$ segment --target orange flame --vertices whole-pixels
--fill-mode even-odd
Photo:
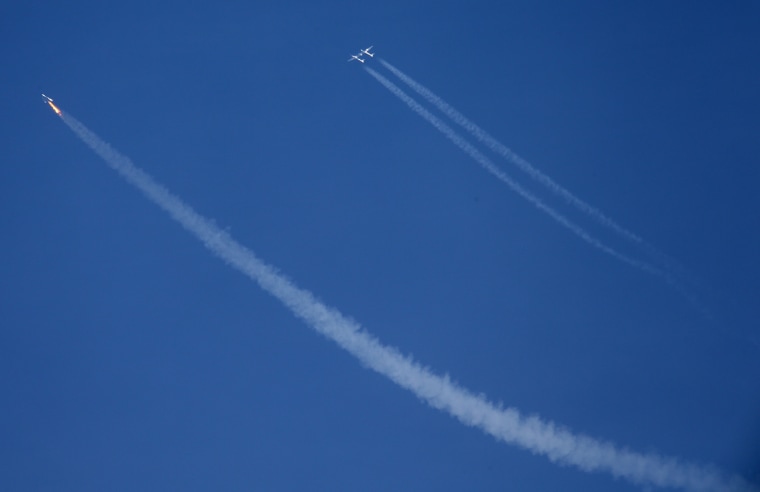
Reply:
[[[51,101],[47,101],[50,106],[55,112],[57,115],[62,116],[62,114],[61,110],[54,105]]]

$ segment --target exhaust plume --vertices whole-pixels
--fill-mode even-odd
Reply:
[[[254,252],[235,241],[230,235],[194,210],[71,116],[64,112],[61,117],[68,127],[126,181],[135,187],[225,262],[248,277],[281,302],[294,314],[317,332],[336,343],[367,367],[383,375],[401,387],[408,390],[432,407],[444,411],[466,425],[478,428],[497,439],[545,456],[554,463],[574,466],[586,472],[602,471],[637,484],[679,488],[699,492],[726,491],[752,491],[752,487],[740,477],[726,477],[713,468],[682,463],[676,459],[638,453],[617,447],[609,442],[597,440],[582,434],[575,434],[563,427],[535,416],[524,416],[517,410],[490,403],[484,396],[474,394],[451,381],[448,376],[438,375],[392,347],[384,345],[356,322],[321,302],[310,292],[298,287],[275,268],[259,259]]]

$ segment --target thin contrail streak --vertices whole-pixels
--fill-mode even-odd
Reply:
[[[385,60],[379,59],[380,63],[407,85],[453,121],[464,129],[494,152],[512,163],[535,180],[598,223],[640,247],[650,255],[658,260],[670,270],[677,273],[681,276],[693,279],[693,275],[679,263],[631,231],[625,228],[596,208],[576,196],[557,182],[510,149],[446,102],[428,88],[418,82]],[[685,293],[685,297],[692,297],[690,293]],[[687,292],[682,286],[680,290]]]
[[[379,59],[380,63],[421,96],[432,104],[453,121],[463,128],[493,151],[514,164],[521,170],[575,207],[594,219],[602,225],[614,231],[621,236],[635,243],[640,244],[645,243],[639,236],[621,226],[605,215],[599,210],[580,199],[493,137],[439,97],[426,87],[419,83],[385,60]]]
[[[587,472],[603,471],[635,483],[678,488],[697,492],[720,491],[752,491],[751,485],[739,477],[727,477],[713,468],[684,463],[657,455],[636,453],[581,434],[575,434],[563,427],[535,416],[524,417],[517,409],[501,407],[455,384],[446,376],[437,375],[394,348],[384,345],[355,322],[334,309],[323,304],[310,292],[300,288],[218,227],[210,220],[200,215],[143,171],[72,117],[64,114],[63,121],[114,170],[198,239],[213,253],[258,284],[316,331],[336,343],[367,367],[383,375],[435,408],[445,411],[466,425],[476,427],[497,439],[548,457],[553,462],[574,466]]]
[[[364,69],[393,94],[406,104],[421,117],[427,121],[485,169],[507,185],[515,192],[592,246],[622,262],[648,273],[662,277],[671,284],[674,280],[665,272],[645,262],[628,257],[603,243],[572,222],[521,186],[483,154],[458,134],[450,127],[423,107],[396,85],[369,67]]]
[[[379,59],[381,64],[450,119],[463,128],[493,151],[514,164],[521,170],[597,222],[612,231],[636,245],[656,260],[667,273],[658,270],[656,274],[662,277],[691,304],[704,315],[712,317],[708,310],[700,305],[692,289],[695,285],[703,283],[682,265],[637,235],[618,224],[599,210],[580,199],[514,152],[451,106],[430,90],[385,60]],[[502,178],[497,176],[516,191],[512,184]],[[602,245],[601,249],[615,256],[617,255],[606,251],[607,247]],[[684,281],[693,287],[685,287]],[[648,267],[645,262],[636,262]],[[486,167],[489,171],[493,172],[492,168]],[[618,258],[628,263],[626,259]]]

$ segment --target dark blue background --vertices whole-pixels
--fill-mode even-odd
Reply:
[[[226,266],[108,169],[39,100],[42,91],[202,213],[326,302],[358,320],[380,339],[489,398],[623,446],[710,464],[760,483],[759,212],[760,9],[755,2],[546,2],[122,2],[24,2],[5,6],[0,17],[0,189],[1,267],[0,318],[0,487],[4,490],[636,490],[625,482],[560,466],[489,438],[422,404],[311,331],[253,283]],[[699,279],[697,309],[663,281],[617,262],[585,244],[507,189],[352,63],[347,55],[371,44],[381,56],[424,84],[560,183],[683,264]],[[640,253],[580,216],[503,162],[503,168],[582,225],[631,255]]]

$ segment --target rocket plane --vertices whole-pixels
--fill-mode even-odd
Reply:
[[[62,112],[61,111],[58,107],[54,105],[53,100],[53,99],[49,97],[44,94],[42,94],[43,102],[44,103],[49,105],[54,111],[58,116],[62,116]]]

